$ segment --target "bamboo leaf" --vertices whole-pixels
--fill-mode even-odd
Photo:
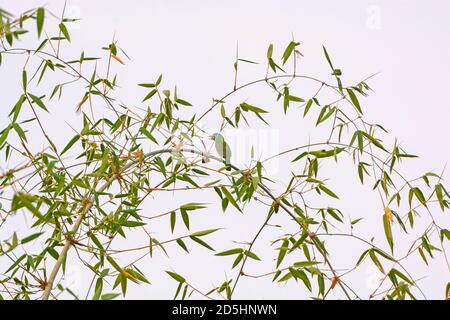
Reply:
[[[197,232],[191,234],[190,236],[199,237],[200,237],[211,234],[221,229],[208,229],[210,230],[206,230]]]
[[[78,134],[73,137],[62,151],[61,154],[62,155],[66,152],[80,139],[80,134],[79,136]]]
[[[380,272],[384,274],[385,272],[381,263],[375,254],[373,250],[369,250],[369,255],[375,265],[380,271]]]
[[[59,26],[59,28],[61,32],[68,41],[70,42],[71,40],[69,33],[67,29],[67,28],[64,23],[60,23]]]
[[[393,239],[392,230],[391,226],[391,222],[387,214],[385,214],[387,213],[383,214],[383,224],[386,238],[391,250],[392,253],[393,251],[394,244]]]
[[[169,271],[165,271],[167,274],[177,281],[181,283],[185,283],[185,278],[178,274],[174,272]]]
[[[212,251],[215,251],[215,249],[211,247],[211,246],[201,239],[195,236],[190,236],[191,240],[192,240]]]
[[[123,273],[123,270],[111,256],[108,256],[106,257],[109,263],[121,274]]]
[[[25,69],[22,72],[22,84],[24,92],[28,91],[27,90],[27,81],[28,83],[27,77],[27,73]]]
[[[238,254],[243,253],[243,249],[241,248],[234,248],[236,249],[232,249],[217,253],[217,254],[214,255],[216,256],[225,256]]]
[[[445,205],[443,197],[443,187],[441,183],[435,185],[435,190],[438,201],[442,211],[444,211],[445,207]]]
[[[288,239],[284,239],[280,248],[279,251],[278,257],[277,258],[276,267],[277,269],[282,262],[289,248],[288,247],[289,243]]]
[[[101,296],[101,300],[112,300],[119,296],[119,294],[113,293],[109,293],[105,294]]]
[[[245,103],[241,103],[240,106],[244,111],[251,111],[258,114],[259,113],[267,113],[267,111],[255,106]]]
[[[187,229],[189,230],[189,216],[186,210],[184,209],[180,209],[181,214],[182,218],[183,221]]]
[[[173,210],[170,214],[170,218],[171,232],[173,233],[175,227],[176,221],[176,212],[174,211]]]
[[[46,111],[48,112],[48,111],[45,105],[41,99],[41,98],[36,96],[29,93],[28,95],[32,100],[35,103],[41,108]]]
[[[261,261],[261,260],[257,255],[252,252],[248,250],[244,251],[244,254],[249,257],[255,260]]]
[[[299,43],[297,42],[291,41],[286,48],[284,52],[282,58],[283,62],[283,66],[285,64],[291,55],[295,48],[295,47],[299,45]]]
[[[340,198],[333,192],[329,189],[323,185],[322,184],[318,186],[319,189],[324,192],[331,197],[338,199]]]
[[[227,187],[222,187],[221,190],[224,195],[229,202],[237,209],[241,212],[242,212],[239,206],[236,201],[232,195],[226,188]]]
[[[363,113],[359,102],[358,99],[353,91],[349,88],[348,87],[347,92],[348,94],[352,103],[361,114]]]
[[[21,244],[24,244],[32,241],[36,239],[44,233],[45,232],[38,232],[40,233],[36,233],[26,237],[21,240]]]

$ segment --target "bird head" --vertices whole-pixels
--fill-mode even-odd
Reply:
[[[217,138],[221,135],[219,133],[215,133],[211,135],[210,134],[209,139],[213,140],[217,140],[215,139]]]

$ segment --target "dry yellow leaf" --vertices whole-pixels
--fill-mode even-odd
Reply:
[[[135,160],[136,160],[140,159],[143,154],[143,153],[142,149],[137,149],[139,150],[135,151],[132,155]]]
[[[80,102],[77,107],[76,112],[80,112],[81,110],[82,105],[86,102],[89,96],[89,94],[85,94],[81,101]]]

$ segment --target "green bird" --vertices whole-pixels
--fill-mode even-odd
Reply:
[[[219,156],[225,160],[225,163],[227,167],[226,169],[229,171],[231,170],[230,162],[231,154],[231,150],[229,146],[226,142],[223,136],[219,133],[215,133],[210,137],[215,143],[215,148]]]

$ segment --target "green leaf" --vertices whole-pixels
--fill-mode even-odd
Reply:
[[[173,210],[170,214],[170,220],[171,230],[173,234],[173,232],[175,227],[176,221],[176,212],[174,211]]]
[[[283,92],[284,99],[283,100],[283,108],[285,115],[289,106],[289,87],[285,86]]]
[[[169,271],[165,271],[166,273],[172,277],[172,278],[181,283],[184,283],[185,282],[185,278],[178,274],[174,272]]]
[[[306,101],[302,98],[296,96],[290,95],[289,96],[289,101],[298,102],[304,102]]]
[[[16,122],[18,117],[20,113],[21,108],[23,104],[26,100],[26,96],[23,94],[22,94],[17,102],[9,115],[13,115],[13,118],[12,122]]]
[[[146,223],[145,222],[135,221],[126,221],[121,224],[124,227],[134,228],[135,227],[140,227],[146,225]]]
[[[327,213],[329,214],[335,219],[342,223],[343,221],[342,219],[336,211],[332,208],[327,208]]]
[[[121,294],[112,293],[109,293],[105,294],[101,296],[101,300],[112,300],[119,296]]]
[[[302,261],[300,262],[296,262],[292,265],[297,268],[301,268],[313,266],[319,264],[319,262],[313,261]]]
[[[45,232],[38,232],[40,233],[36,233],[26,237],[21,240],[21,244],[24,244],[32,241],[37,238]]]
[[[325,288],[324,277],[322,273],[320,273],[317,278],[318,282],[319,292],[320,295],[324,296],[325,292]]]
[[[251,111],[255,113],[267,113],[267,111],[252,105],[245,103],[241,103],[240,106],[244,111]]]
[[[141,83],[137,85],[143,87],[148,88],[154,88],[155,86],[155,84],[151,83]]]
[[[276,267],[278,268],[279,266],[282,262],[288,250],[289,242],[289,240],[288,239],[284,239],[281,246],[279,250],[279,253],[277,259]]]
[[[30,94],[28,94],[30,98],[31,98],[33,102],[37,104],[39,107],[48,112],[48,111],[45,105],[41,99],[41,98],[38,97],[29,93]]]
[[[140,127],[140,132],[142,133],[148,138],[156,144],[158,144],[158,142],[154,137],[146,128],[142,127],[141,129]]]
[[[42,32],[44,23],[45,13],[45,9],[41,7],[37,9],[37,13],[36,18],[37,28],[38,38],[39,38]]]
[[[185,210],[196,210],[206,208],[206,206],[202,203],[188,203],[181,206],[180,205],[180,209]]]
[[[341,148],[337,147],[336,148],[329,150],[311,151],[310,150],[309,154],[314,156],[318,158],[324,158],[331,157],[335,156],[345,150],[345,148]]]
[[[354,92],[349,88],[348,87],[347,92],[348,94],[352,103],[361,114],[363,113],[359,102]]]
[[[425,263],[427,266],[428,264],[428,262],[424,253],[421,247],[419,247],[418,250],[420,255],[422,259]]]
[[[392,257],[387,254],[379,249],[378,249],[374,247],[374,248],[371,249],[374,251],[384,258],[391,261],[396,262],[396,260]]]
[[[392,268],[389,272],[388,274],[391,279],[392,280],[397,277],[403,280],[408,283],[408,284],[413,285],[413,282],[406,276],[398,270],[394,268]],[[396,281],[394,281],[392,282],[395,284]]]
[[[305,151],[305,152],[302,153],[291,161],[291,162],[295,162],[301,159],[307,155],[309,154],[309,153]]]
[[[95,290],[94,295],[93,294],[92,300],[98,300],[100,299],[103,287],[103,279],[100,277],[99,277],[96,282]]]
[[[62,155],[66,152],[80,139],[80,134],[79,136],[78,134],[73,137],[62,151],[61,154]]]
[[[158,92],[156,91],[158,90],[154,89],[152,90],[146,95],[142,101],[143,102],[149,99]]]
[[[70,42],[71,40],[69,33],[64,23],[60,23],[59,26],[59,28],[61,32],[68,41]]]
[[[309,99],[305,107],[305,108],[303,116],[305,117],[309,111],[312,105],[313,101],[312,99]]]
[[[393,251],[394,244],[393,239],[392,232],[391,223],[388,218],[386,214],[383,214],[383,222],[385,234],[387,240],[391,250],[392,253]]]
[[[257,255],[252,252],[248,250],[244,251],[244,254],[249,257],[255,260],[261,261],[261,260]]]
[[[186,245],[182,239],[177,239],[176,241],[179,246],[188,253],[189,253],[189,252]]]
[[[283,277],[278,280],[278,282],[282,282],[287,281],[293,277],[293,274],[291,272],[287,272],[289,273],[286,273]]]
[[[25,69],[22,72],[22,83],[24,92],[28,91],[27,90],[27,73]]]
[[[445,295],[445,299],[448,300],[450,300],[450,282],[448,283],[447,283]]]
[[[242,253],[238,255],[233,263],[232,268],[236,267],[242,260],[244,255]]]
[[[216,256],[225,256],[238,254],[243,253],[243,249],[241,248],[234,248],[236,249],[232,249],[217,253],[217,254],[214,255]]]
[[[121,281],[120,282],[122,291],[122,295],[124,296],[126,295],[127,285],[127,277],[122,274],[119,275]]]
[[[318,186],[319,189],[324,192],[328,195],[334,198],[339,199],[339,197],[333,192],[329,189],[325,187],[325,186],[321,184],[321,185]]]
[[[332,70],[334,71],[334,68],[328,53],[324,45],[323,47],[323,51],[327,61],[329,64]]]
[[[329,108],[331,107],[327,105],[322,108],[319,114],[318,118],[316,122],[316,126],[325,121],[333,115],[337,109],[335,108],[337,107]]]
[[[427,202],[422,192],[419,188],[415,187],[417,188],[413,188],[414,195],[416,196],[420,203],[426,207],[426,202]]]
[[[312,289],[312,287],[310,282],[305,272],[301,270],[300,270],[290,267],[289,270],[292,275],[295,279],[301,279],[305,285],[308,289],[310,292]]]
[[[260,64],[257,62],[246,59],[240,59],[242,58],[238,59],[238,61],[239,61],[251,64]]]
[[[203,246],[212,251],[215,251],[215,249],[214,249],[208,244],[206,242],[199,238],[194,236],[190,236],[191,240],[192,240]]]
[[[210,230],[206,230],[197,232],[191,234],[190,236],[199,237],[207,235],[215,232],[221,229],[208,229]]]
[[[283,62],[283,66],[285,64],[291,55],[297,45],[300,43],[291,41],[287,47],[286,48],[284,52],[282,58]]]
[[[177,100],[176,98],[176,103],[178,103],[185,106],[191,106],[193,105],[188,102],[184,100],[178,98]]]
[[[109,263],[121,274],[123,273],[123,270],[122,269],[115,261],[111,256],[108,256],[106,257]]]
[[[241,212],[242,212],[233,196],[232,195],[226,188],[227,187],[221,187],[221,190],[230,203],[237,209]]]
[[[362,218],[358,218],[356,219],[351,221],[351,225],[355,225],[361,221],[362,220],[364,219]]]
[[[273,44],[270,44],[267,51],[267,59],[269,59],[269,61],[272,57],[273,51]]]
[[[371,259],[375,265],[380,271],[380,272],[384,274],[385,272],[381,263],[375,254],[375,253],[371,248],[369,251],[369,255]]]
[[[446,229],[441,229],[440,234],[440,239],[442,243],[444,239],[444,237],[448,240],[450,241],[450,231]]]
[[[22,255],[18,258],[16,258],[12,265],[4,272],[5,274],[12,270],[17,266],[21,263],[20,262],[28,256],[27,254],[24,254]]]
[[[356,266],[359,266],[363,261],[364,260],[371,249],[367,249],[369,250],[364,251],[360,256],[356,264]]]
[[[297,274],[296,274],[298,278],[300,278],[308,289],[310,291],[312,291],[312,288],[311,283],[307,276],[305,272],[301,270],[297,270]]]
[[[187,229],[189,230],[189,215],[188,215],[186,210],[182,209],[180,209],[181,214],[182,218],[183,221]]]
[[[445,207],[445,205],[443,195],[443,187],[441,183],[435,185],[435,190],[438,201],[442,211],[444,211]]]
[[[382,144],[376,139],[367,133],[362,131],[359,131],[360,135],[363,135],[367,139],[373,144],[377,147],[385,151],[387,151],[386,150]]]
[[[13,123],[12,125],[17,134],[20,138],[26,142],[27,142],[26,136],[24,131],[23,130],[17,123]]]

